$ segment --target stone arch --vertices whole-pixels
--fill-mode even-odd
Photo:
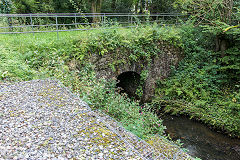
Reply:
[[[119,76],[125,72],[134,72],[140,75],[144,71],[148,71],[148,74],[143,83],[143,95],[141,98],[141,102],[150,102],[153,97],[155,92],[156,84],[157,80],[162,80],[166,78],[170,75],[171,69],[171,65],[176,67],[178,63],[183,57],[181,49],[176,47],[170,43],[160,42],[158,47],[162,50],[157,55],[152,55],[150,61],[143,57],[141,57],[136,61],[131,60],[128,53],[114,54],[111,53],[102,55],[95,54],[90,57],[89,61],[93,65],[96,72],[97,79],[98,78],[113,79],[117,79]]]

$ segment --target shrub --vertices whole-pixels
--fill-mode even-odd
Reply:
[[[186,114],[193,118],[200,120],[217,128],[227,133],[232,136],[240,136],[240,123],[239,121],[240,117],[239,106],[240,102],[238,96],[240,91],[238,87],[239,85],[239,58],[237,58],[239,51],[235,45],[230,48],[226,51],[226,56],[221,57],[219,53],[214,53],[212,44],[214,44],[214,35],[210,36],[201,28],[197,28],[192,26],[186,26],[181,33],[182,41],[185,53],[185,57],[181,62],[178,68],[173,71],[172,76],[164,81],[159,81],[156,91],[156,97],[154,101],[155,104],[161,104],[165,106],[164,111],[176,114]]]

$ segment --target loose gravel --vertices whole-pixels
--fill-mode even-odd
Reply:
[[[0,84],[0,159],[46,159],[59,160],[72,159],[72,160],[81,159],[154,159],[161,156],[162,154],[155,152],[153,148],[146,143],[135,136],[118,125],[118,123],[102,113],[96,111],[92,111],[85,103],[75,96],[66,88],[57,81],[53,80],[33,80],[35,81],[22,82],[11,84]]]

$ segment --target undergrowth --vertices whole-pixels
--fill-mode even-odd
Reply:
[[[162,135],[165,128],[162,123],[156,115],[150,111],[151,107],[146,104],[143,110],[137,101],[132,101],[125,95],[118,94],[115,87],[116,81],[112,80],[108,81],[103,79],[97,79],[92,65],[87,61],[87,57],[91,57],[92,54],[113,54],[117,51],[124,53],[128,52],[132,58],[131,60],[137,60],[141,57],[146,57],[150,58],[149,54],[155,54],[159,51],[157,47],[152,48],[157,41],[162,40],[167,40],[178,45],[179,38],[177,28],[159,28],[156,26],[151,27],[147,27],[128,29],[122,29],[98,30],[81,32],[63,33],[59,35],[60,39],[56,40],[56,35],[52,33],[29,35],[1,35],[1,58],[0,75],[2,81],[17,81],[53,77],[58,79],[75,92],[94,109],[100,109],[122,123],[123,126],[138,136],[144,138],[157,133]],[[14,62],[12,64],[11,58]]]
[[[239,49],[235,43],[227,52],[225,57],[221,57],[219,53],[215,53],[212,46],[214,37],[200,29],[195,28],[191,26],[186,26],[181,28],[171,27],[160,28],[156,26],[143,27],[128,29],[123,29],[96,30],[80,32],[68,32],[60,33],[58,41],[55,33],[50,33],[30,35],[1,35],[0,70],[0,78],[4,81],[15,81],[54,77],[60,80],[67,86],[80,95],[82,99],[89,103],[93,109],[100,109],[112,116],[124,125],[128,129],[141,137],[145,137],[155,133],[163,134],[164,127],[161,122],[150,110],[151,107],[147,105],[143,112],[139,113],[140,108],[138,102],[131,101],[124,95],[116,94],[114,79],[110,82],[103,79],[97,79],[93,70],[93,66],[86,60],[94,54],[102,55],[107,54],[124,54],[128,53],[130,60],[137,62],[139,58],[150,59],[152,55],[159,54],[159,48],[155,46],[160,41],[165,41],[176,46],[184,49],[185,53],[185,57],[180,63],[178,68],[173,70],[172,76],[164,81],[158,81],[158,86],[153,104],[158,107],[165,106],[164,110],[173,114],[186,114],[193,118],[201,120],[217,128],[225,131],[232,136],[239,136],[240,132],[240,109],[239,72]],[[238,43],[239,39],[234,42]]]
[[[221,53],[214,51],[214,41],[215,35],[208,32],[203,29],[190,26],[182,27],[181,35],[185,53],[185,57],[179,65],[179,67],[172,72],[172,76],[164,81],[159,81],[156,91],[156,96],[153,102],[155,105],[164,108],[164,111],[173,114],[185,114],[195,119],[200,120],[215,128],[224,132],[233,137],[240,137],[240,74],[239,47],[240,41],[236,38],[240,35],[239,33],[226,35],[232,42],[223,57]]]

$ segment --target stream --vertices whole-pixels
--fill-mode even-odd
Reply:
[[[163,124],[167,127],[166,132],[174,140],[180,139],[183,144],[183,147],[187,149],[189,154],[194,157],[198,157],[204,160],[240,160],[240,139],[232,139],[224,135],[217,132],[213,131],[206,126],[200,123],[182,116],[178,117],[176,116],[164,115]]]
[[[186,148],[191,156],[200,158],[203,160],[240,160],[240,139],[232,139],[222,134],[212,130],[203,124],[197,121],[191,120],[186,117],[182,116],[173,116],[167,115],[161,116],[159,115],[162,120],[163,118],[163,125],[167,126],[166,133],[174,140],[180,139],[183,144],[183,147]],[[118,81],[117,86],[118,87],[122,88],[122,92],[127,93],[129,97],[137,99],[136,90],[140,83],[140,75],[135,72],[130,71],[128,72],[124,72],[117,77]]]

